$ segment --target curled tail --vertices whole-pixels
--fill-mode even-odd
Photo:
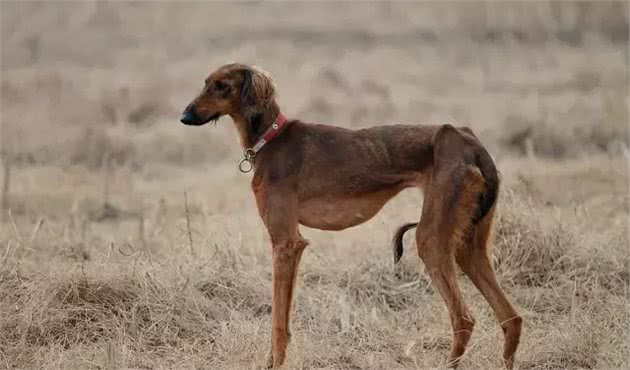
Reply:
[[[404,235],[408,230],[416,227],[420,223],[416,222],[414,223],[409,223],[405,224],[398,228],[394,236],[392,241],[392,245],[394,260],[394,265],[399,261],[403,254],[404,249],[403,246],[403,239]]]

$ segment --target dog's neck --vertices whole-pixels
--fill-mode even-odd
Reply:
[[[280,112],[278,104],[274,101],[269,107],[260,113],[248,114],[239,113],[231,115],[232,118],[237,128],[243,149],[251,148],[262,136],[265,132],[273,123]]]

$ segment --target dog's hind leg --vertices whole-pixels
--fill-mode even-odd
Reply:
[[[419,254],[424,264],[434,286],[438,290],[448,309],[453,335],[450,354],[448,360],[448,367],[456,367],[464,353],[472,332],[474,324],[474,319],[465,305],[456,277],[454,256],[448,241],[435,233],[430,225],[425,225],[421,223],[417,230],[417,241]]]
[[[489,256],[490,240],[494,209],[492,208],[476,227],[474,236],[471,243],[461,248],[457,256],[457,262],[463,271],[471,280],[491,306],[504,332],[504,349],[503,358],[505,366],[509,369],[513,368],[515,354],[520,340],[522,320],[501,288],[498,283]]]
[[[458,286],[455,265],[455,255],[462,242],[470,235],[471,221],[478,202],[478,196],[483,188],[483,180],[479,171],[468,166],[459,166],[444,170],[437,170],[433,173],[432,178],[426,193],[421,219],[416,234],[418,252],[424,264],[433,284],[439,292],[447,307],[452,327],[453,335],[450,354],[448,360],[448,367],[457,367],[461,358],[464,354],[474,326],[474,319],[465,304],[460,290]]]

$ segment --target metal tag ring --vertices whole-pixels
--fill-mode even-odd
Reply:
[[[256,153],[253,148],[247,148],[243,153],[245,159],[250,160],[254,157]]]
[[[251,171],[253,167],[253,165],[250,159],[246,158],[243,158],[239,163],[238,167],[241,172],[243,173],[247,173]]]

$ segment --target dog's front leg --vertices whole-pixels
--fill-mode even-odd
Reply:
[[[280,243],[274,243],[273,248],[273,271],[272,275],[273,285],[272,320],[272,349],[271,353],[272,357],[268,364],[277,367],[281,366],[285,360],[287,347],[290,340],[290,334],[289,325],[291,306],[298,267],[302,253],[306,245],[304,240],[299,237],[294,239],[284,241]]]
[[[260,191],[256,194],[263,220],[268,230],[272,244],[272,321],[271,350],[266,362],[268,368],[281,366],[285,362],[287,348],[290,338],[289,322],[293,295],[299,262],[303,251],[308,243],[300,234],[298,229],[297,208],[296,196],[289,191],[276,189],[268,188],[263,197]]]

